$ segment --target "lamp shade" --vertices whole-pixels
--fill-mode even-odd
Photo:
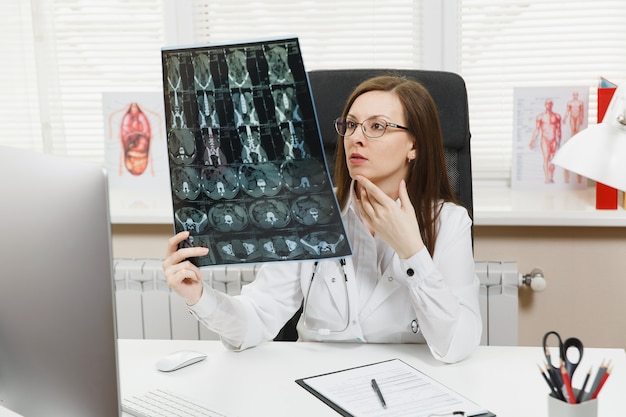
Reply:
[[[613,96],[602,122],[596,125],[592,125],[573,136],[566,142],[561,147],[552,159],[552,163],[565,169],[619,190],[626,190],[626,87],[618,87]]]

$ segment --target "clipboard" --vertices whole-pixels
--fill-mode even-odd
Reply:
[[[333,372],[297,379],[296,383],[343,416],[348,417],[399,417],[403,416],[424,417],[435,414],[463,415],[467,417],[496,417],[496,415],[435,380],[399,359],[396,358]],[[372,387],[372,380],[376,380],[385,402],[384,408],[381,400]]]

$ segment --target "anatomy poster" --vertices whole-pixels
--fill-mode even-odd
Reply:
[[[193,260],[200,266],[344,257],[351,253],[326,165],[308,83],[297,38],[239,43],[162,49],[165,114],[175,231],[190,230],[190,238],[184,244],[210,247],[209,255]]]
[[[584,188],[588,185],[586,178],[553,165],[551,160],[560,147],[575,134],[587,127],[588,119],[589,87],[535,87],[515,88],[514,93],[514,126],[512,188],[552,189],[559,188]]]
[[[105,131],[105,145],[106,165],[110,189],[119,199],[128,198],[131,204],[149,203],[155,194],[160,194],[167,190],[166,197],[169,192],[169,177],[162,95],[157,92],[151,93],[138,92],[134,93],[103,93],[103,107]]]

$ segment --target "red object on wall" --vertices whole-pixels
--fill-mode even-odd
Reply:
[[[596,209],[617,209],[618,203],[618,190],[614,188],[596,181]],[[607,110],[616,88],[598,88],[598,103],[597,122],[601,123]]]

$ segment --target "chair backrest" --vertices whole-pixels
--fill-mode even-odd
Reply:
[[[308,75],[327,162],[332,176],[337,135],[333,125],[333,120],[340,116],[347,99],[356,86],[366,79],[374,76],[391,74],[405,76],[416,80],[426,87],[436,103],[442,129],[446,166],[450,183],[459,203],[467,209],[469,214],[473,219],[473,197],[471,167],[470,138],[467,91],[464,80],[457,74],[439,71],[414,70],[364,69],[355,70],[342,69],[338,70],[322,70],[310,71]],[[274,340],[281,341],[293,341],[298,339],[296,325],[301,313],[301,308],[281,330]]]
[[[352,91],[362,81],[373,76],[391,74],[405,76],[416,80],[426,87],[435,101],[438,110],[442,131],[447,170],[450,182],[458,200],[468,211],[469,215],[473,218],[473,198],[471,168],[470,137],[467,92],[464,80],[459,75],[449,72],[422,70],[360,69],[341,69],[337,70],[322,70],[310,71],[308,75],[327,161],[332,175],[337,135],[333,126],[333,120],[341,115],[345,102]]]

